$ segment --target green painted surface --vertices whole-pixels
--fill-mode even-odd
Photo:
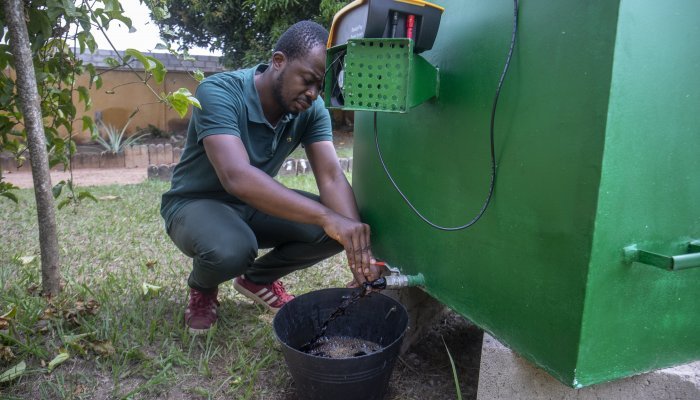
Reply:
[[[424,274],[426,291],[568,385],[586,385],[653,368],[699,358],[698,270],[667,272],[654,267],[622,265],[622,248],[632,243],[649,244],[649,251],[678,251],[683,239],[700,236],[698,170],[700,149],[697,51],[692,45],[698,33],[689,34],[693,15],[699,15],[695,1],[674,1],[680,13],[671,32],[659,36],[654,22],[636,23],[632,4],[618,1],[532,0],[521,3],[518,42],[511,68],[502,91],[496,121],[498,177],[491,206],[478,224],[459,232],[440,232],[421,221],[400,198],[384,174],[375,149],[372,112],[356,112],[353,183],[363,217],[371,224],[374,253],[408,274]],[[493,98],[510,40],[513,2],[508,0],[435,1],[445,8],[435,47],[422,55],[440,69],[440,96],[403,114],[378,113],[379,141],[387,167],[412,204],[435,223],[455,227],[471,220],[481,208],[489,188],[489,120]],[[662,7],[645,0],[636,12],[650,18]],[[662,57],[647,54],[645,42],[663,48]],[[654,320],[655,331],[646,333],[640,328]],[[670,46],[667,41],[678,36],[684,45]],[[669,60],[685,65],[667,70]],[[658,307],[654,316],[640,316]]]
[[[697,42],[700,32],[700,3],[695,0],[677,0],[669,1],[622,1],[620,9],[600,192],[585,306],[578,368],[579,382],[584,385],[689,361],[700,359],[700,268],[669,271],[637,263],[630,265],[623,262],[621,248],[633,244],[648,251],[669,255],[686,254],[689,240],[700,238],[700,49]]]
[[[337,46],[329,50],[327,60],[327,68],[331,69],[338,58],[342,56],[344,76],[344,106],[334,107],[331,100],[332,93],[339,84],[333,74],[327,74],[325,94],[327,108],[341,108],[347,110],[393,112],[403,113],[437,95],[437,70],[421,56],[414,53],[414,42],[410,39],[398,38],[396,39],[351,39],[345,44]]]

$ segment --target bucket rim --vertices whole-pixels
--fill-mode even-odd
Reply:
[[[394,302],[406,315],[406,326],[398,337],[393,341],[387,345],[382,347],[380,350],[369,354],[354,357],[336,358],[323,357],[307,353],[289,345],[280,338],[275,327],[275,322],[282,311],[289,304],[297,299],[309,294],[326,291],[352,291],[357,290],[352,288],[326,288],[315,290],[297,296],[286,304],[278,311],[273,319],[273,324],[272,329],[276,339],[281,345],[301,355],[312,357],[315,359],[324,360],[331,362],[338,362],[350,360],[357,360],[379,354],[391,347],[403,339],[408,329],[408,325],[409,319],[407,310],[403,304],[395,299],[379,292],[373,292],[369,294],[373,296],[378,295],[382,296]]]

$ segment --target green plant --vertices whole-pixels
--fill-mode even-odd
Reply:
[[[5,197],[15,202],[15,203],[19,203],[18,202],[17,196],[11,191],[19,189],[11,183],[2,181],[2,177],[0,175],[0,196]]]
[[[94,136],[94,138],[105,150],[107,153],[117,154],[123,151],[125,147],[136,144],[148,134],[135,134],[129,137],[124,136],[129,123],[128,121],[121,130],[113,126],[102,123],[99,123],[100,127],[99,130],[103,132],[105,137],[100,134]]]
[[[460,387],[459,382],[458,376],[455,363],[444,339],[444,337],[441,337],[442,340],[444,345],[451,365],[452,374],[456,389],[457,397],[458,400],[462,400],[462,395]]]
[[[171,134],[173,133],[165,131],[156,126],[152,124],[148,124],[147,128],[141,129],[136,129],[147,133],[150,137],[157,138],[169,138],[173,135]]]

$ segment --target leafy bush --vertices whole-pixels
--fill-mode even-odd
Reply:
[[[18,199],[16,195],[11,191],[16,190],[19,188],[8,182],[4,182],[2,177],[0,175],[0,196],[5,197],[15,202],[16,203],[18,203]]]
[[[152,124],[148,124],[147,128],[141,128],[137,126],[136,130],[145,134],[146,134],[152,138],[164,138],[166,139],[172,137],[172,132],[165,131],[156,126]]]

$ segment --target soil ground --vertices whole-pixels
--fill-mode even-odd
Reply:
[[[389,399],[449,400],[458,398],[452,369],[447,354],[448,348],[454,362],[462,399],[473,400],[477,398],[477,392],[483,331],[454,312],[449,311],[430,329],[422,339],[412,345],[398,360],[390,384]]]
[[[147,180],[147,168],[119,169],[77,169],[73,171],[73,181],[78,185],[82,187],[89,186],[98,186],[118,184],[137,184]],[[26,169],[22,171],[3,171],[3,176],[5,180],[21,188],[33,188],[32,172]],[[53,185],[63,180],[67,180],[71,178],[69,171],[51,171],[51,180]]]

